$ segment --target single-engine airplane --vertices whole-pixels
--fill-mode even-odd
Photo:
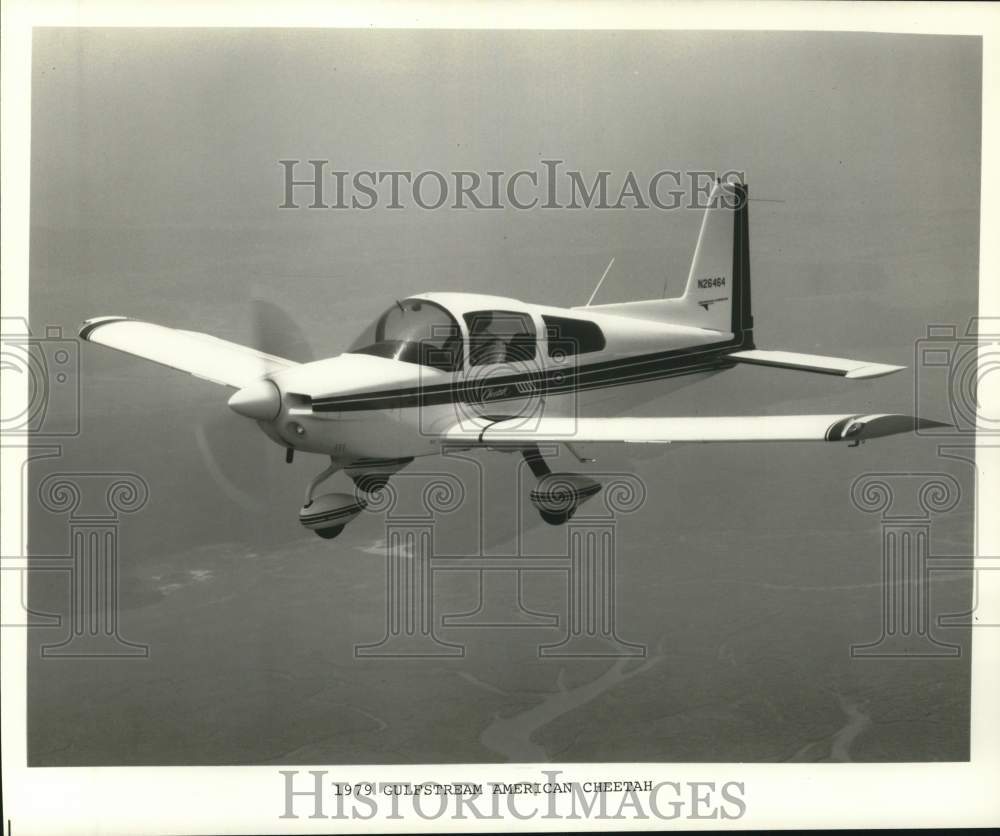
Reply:
[[[787,442],[797,441],[860,442],[940,423],[899,414],[858,414],[681,417],[586,417],[586,406],[595,397],[619,397],[623,387],[654,382],[655,397],[745,363],[861,379],[890,374],[902,366],[755,348],[750,287],[748,188],[735,179],[715,183],[703,218],[684,293],[679,297],[565,308],[528,304],[512,298],[465,293],[426,293],[395,301],[340,355],[303,364],[208,335],[111,315],[90,319],[81,326],[80,337],[236,389],[227,405],[254,422],[292,458],[297,451],[324,455],[331,463],[308,484],[299,522],[325,539],[335,537],[367,506],[365,495],[383,488],[390,477],[415,459],[451,448],[487,448],[521,453],[538,481],[529,498],[548,524],[566,523],[584,501],[601,491],[600,483],[581,473],[552,473],[539,447],[563,444],[582,463],[577,447],[594,443]],[[316,494],[319,484],[343,469],[356,485],[355,492]]]

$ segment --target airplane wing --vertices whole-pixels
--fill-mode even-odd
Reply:
[[[525,447],[542,443],[662,443],[833,441],[859,441],[936,426],[946,426],[939,422],[898,414],[831,414],[815,415],[684,417],[649,418],[645,417],[585,418],[544,417],[539,420],[516,418],[487,423],[475,428],[461,424],[450,428],[444,435],[444,441],[487,446]]]
[[[220,384],[239,389],[254,381],[272,373],[299,364],[254,349],[198,332],[180,330],[118,316],[109,316],[86,320],[78,331],[81,339],[106,346]]]
[[[899,371],[906,367],[900,366],[860,361],[843,358],[778,351],[756,350],[732,352],[728,357],[739,362],[842,376],[851,379],[858,379],[879,377]]]

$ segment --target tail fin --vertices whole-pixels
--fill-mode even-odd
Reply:
[[[748,190],[745,184],[731,180],[725,182],[717,181],[710,194],[708,207],[704,215],[685,290],[682,296],[668,299],[646,300],[619,304],[590,306],[589,310],[732,333],[734,346],[744,349],[753,349],[753,321],[751,304],[748,207]]]
[[[692,317],[690,324],[718,331],[730,331],[737,337],[743,336],[752,344],[753,321],[750,300],[750,273],[747,187],[742,183],[717,181],[710,195],[709,205],[704,215],[685,290],[680,299]]]

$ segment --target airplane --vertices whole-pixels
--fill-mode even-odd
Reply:
[[[581,473],[552,472],[541,449],[562,445],[582,463],[579,447],[602,443],[847,442],[853,447],[867,440],[944,424],[901,414],[855,414],[677,417],[587,417],[587,406],[640,388],[654,398],[746,363],[864,380],[900,371],[903,366],[756,348],[751,304],[748,187],[735,177],[713,183],[683,295],[611,304],[590,304],[566,308],[530,304],[511,298],[470,293],[423,293],[392,302],[339,356],[302,363],[200,333],[117,316],[87,319],[80,328],[79,337],[237,390],[227,401],[233,411],[251,420],[293,460],[295,452],[323,455],[331,463],[308,484],[298,521],[324,539],[334,538],[369,505],[365,499],[416,458],[458,449],[485,448],[521,454],[538,483],[528,496],[544,521],[557,526],[572,518],[581,504],[601,490],[601,483]],[[320,485],[342,469],[354,483],[355,491],[317,494]]]

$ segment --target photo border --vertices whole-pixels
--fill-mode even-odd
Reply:
[[[283,819],[283,779],[278,766],[228,767],[30,768],[26,767],[26,630],[0,630],[3,810],[11,833],[194,833],[448,831],[603,829],[610,823],[617,829],[782,828],[997,825],[1000,814],[1000,631],[982,628],[973,634],[970,762],[966,763],[886,764],[592,764],[377,766],[299,766],[299,770],[326,769],[337,781],[541,781],[545,772],[559,770],[564,780],[740,781],[745,784],[746,815],[738,819],[614,820],[533,818],[525,821],[461,819]],[[1000,47],[1000,8],[988,4],[724,2],[708,3],[531,3],[487,2],[452,5],[426,3],[340,4],[286,2],[80,2],[5,0],[2,12],[2,250],[2,304],[4,316],[28,316],[31,30],[38,26],[320,27],[498,29],[672,29],[875,32],[971,35],[983,38],[982,185],[998,182]],[[1000,555],[1000,517],[977,511],[1000,506],[1000,447],[977,438],[976,566],[984,568],[979,555]],[[25,554],[26,511],[21,502],[27,447],[4,443],[1,456],[3,517],[0,555]],[[980,224],[979,316],[999,316],[1000,216],[989,188],[983,188]],[[995,572],[979,572],[979,615],[985,622],[1000,623],[1000,580]],[[0,601],[6,613],[22,607],[19,573],[0,572]],[[1000,385],[993,374],[993,383],[979,392],[982,412],[1000,415]],[[27,403],[27,390],[7,375],[0,395],[9,403]]]

